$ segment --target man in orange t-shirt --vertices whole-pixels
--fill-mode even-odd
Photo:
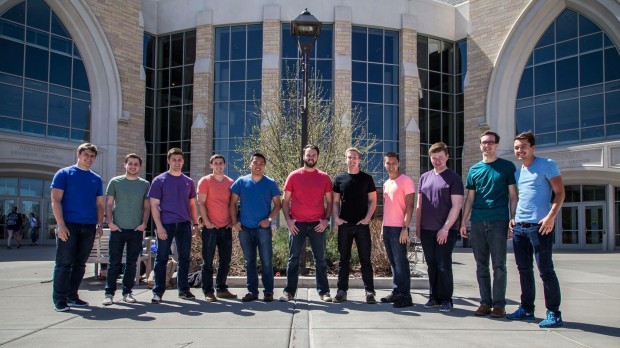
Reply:
[[[226,165],[223,155],[214,154],[210,159],[210,166],[213,173],[200,179],[198,185],[198,197],[200,214],[202,219],[202,256],[203,260],[202,267],[202,288],[206,302],[215,302],[219,298],[237,298],[237,295],[230,293],[226,281],[230,267],[232,252],[232,238],[231,219],[229,207],[231,194],[230,188],[234,181],[223,173]],[[213,285],[213,262],[216,248],[217,246],[219,259],[216,278],[216,294]]]
[[[300,256],[304,248],[306,237],[310,242],[316,268],[316,279],[317,291],[322,301],[332,302],[327,275],[327,266],[325,258],[327,228],[329,224],[332,208],[332,181],[326,173],[317,169],[316,165],[318,161],[319,151],[318,146],[310,144],[304,147],[303,167],[290,173],[286,181],[282,208],[289,231],[290,249],[287,267],[287,283],[280,301],[286,302],[293,299],[297,289],[299,272]]]

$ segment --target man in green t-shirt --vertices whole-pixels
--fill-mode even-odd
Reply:
[[[516,169],[515,165],[510,161],[497,157],[496,152],[500,138],[496,132],[486,131],[480,136],[480,147],[483,159],[470,168],[466,185],[467,193],[461,222],[460,233],[463,238],[469,238],[477,265],[477,278],[481,299],[479,308],[475,311],[475,315],[480,316],[490,315],[495,318],[501,318],[505,316],[505,296],[507,283],[506,260],[507,239],[511,238],[509,226],[509,220],[514,217],[517,201],[517,192],[514,174]],[[493,265],[493,282],[492,287],[489,266],[489,255]],[[466,222],[471,212],[471,232],[468,234]]]
[[[136,264],[142,248],[143,234],[150,216],[150,205],[147,195],[149,188],[149,182],[138,176],[143,160],[137,155],[133,153],[126,156],[124,167],[126,171],[124,175],[118,176],[111,179],[108,185],[106,195],[107,195],[106,214],[110,230],[109,251],[110,266],[108,270],[105,289],[105,297],[102,304],[107,306],[113,304],[113,299],[116,289],[116,284],[121,264],[123,251],[127,244],[126,263],[122,286],[123,301],[129,303],[135,303],[136,299],[132,295],[132,289],[135,284]]]

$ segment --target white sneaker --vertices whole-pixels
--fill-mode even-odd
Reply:
[[[123,301],[127,303],[135,303],[138,301],[133,297],[134,296],[130,293],[127,294],[123,296]]]
[[[294,296],[289,293],[285,291],[284,291],[282,296],[279,299],[280,302],[288,302],[294,299]]]
[[[106,294],[104,300],[103,299],[102,303],[104,306],[108,306],[113,304],[113,295],[109,294]]]

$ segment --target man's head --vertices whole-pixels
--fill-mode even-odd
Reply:
[[[449,157],[449,152],[446,144],[442,142],[438,142],[434,144],[429,148],[429,155],[431,159],[432,164],[435,169],[440,170],[445,168]]]
[[[219,154],[214,154],[210,159],[210,167],[215,175],[222,175],[224,171],[226,164],[224,156]]]
[[[170,171],[175,172],[181,172],[184,164],[184,156],[183,151],[179,148],[172,148],[168,151],[167,156],[167,162],[170,168]]]
[[[251,174],[255,176],[262,176],[264,173],[264,169],[266,165],[266,159],[264,155],[260,153],[255,153],[251,156],[250,163]]]
[[[88,143],[84,143],[78,146],[77,153],[77,166],[83,169],[90,169],[96,158],[97,154],[97,148],[94,144]]]
[[[534,158],[535,142],[535,138],[532,132],[523,132],[514,137],[514,152],[516,157],[522,162],[528,162]]]
[[[310,144],[309,144],[304,147],[304,154],[303,158],[304,164],[306,168],[313,168],[316,166],[318,159],[319,154],[319,150],[318,146]]]
[[[345,152],[345,156],[348,169],[349,172],[359,170],[359,164],[361,155],[359,150],[357,148],[351,147],[352,148],[348,148]]]
[[[497,133],[492,131],[488,130],[481,134],[480,139],[480,148],[482,153],[486,155],[490,155],[494,156],[496,152],[499,143],[500,137]]]
[[[384,157],[384,166],[389,175],[391,176],[395,174],[398,174],[400,162],[399,159],[399,155],[395,152],[387,152],[385,156]]]
[[[125,158],[124,163],[124,167],[126,171],[126,174],[133,175],[137,175],[140,169],[142,164],[142,160],[140,156],[134,153],[129,153]]]

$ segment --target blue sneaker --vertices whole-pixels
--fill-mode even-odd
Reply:
[[[541,328],[552,328],[559,327],[563,326],[563,322],[561,317],[561,313],[558,311],[557,313],[553,311],[549,310],[547,310],[546,319],[542,320],[539,324],[540,329]]]
[[[535,318],[534,313],[529,313],[524,310],[521,306],[519,306],[516,311],[510,314],[506,315],[506,318],[510,320],[534,320]]]

